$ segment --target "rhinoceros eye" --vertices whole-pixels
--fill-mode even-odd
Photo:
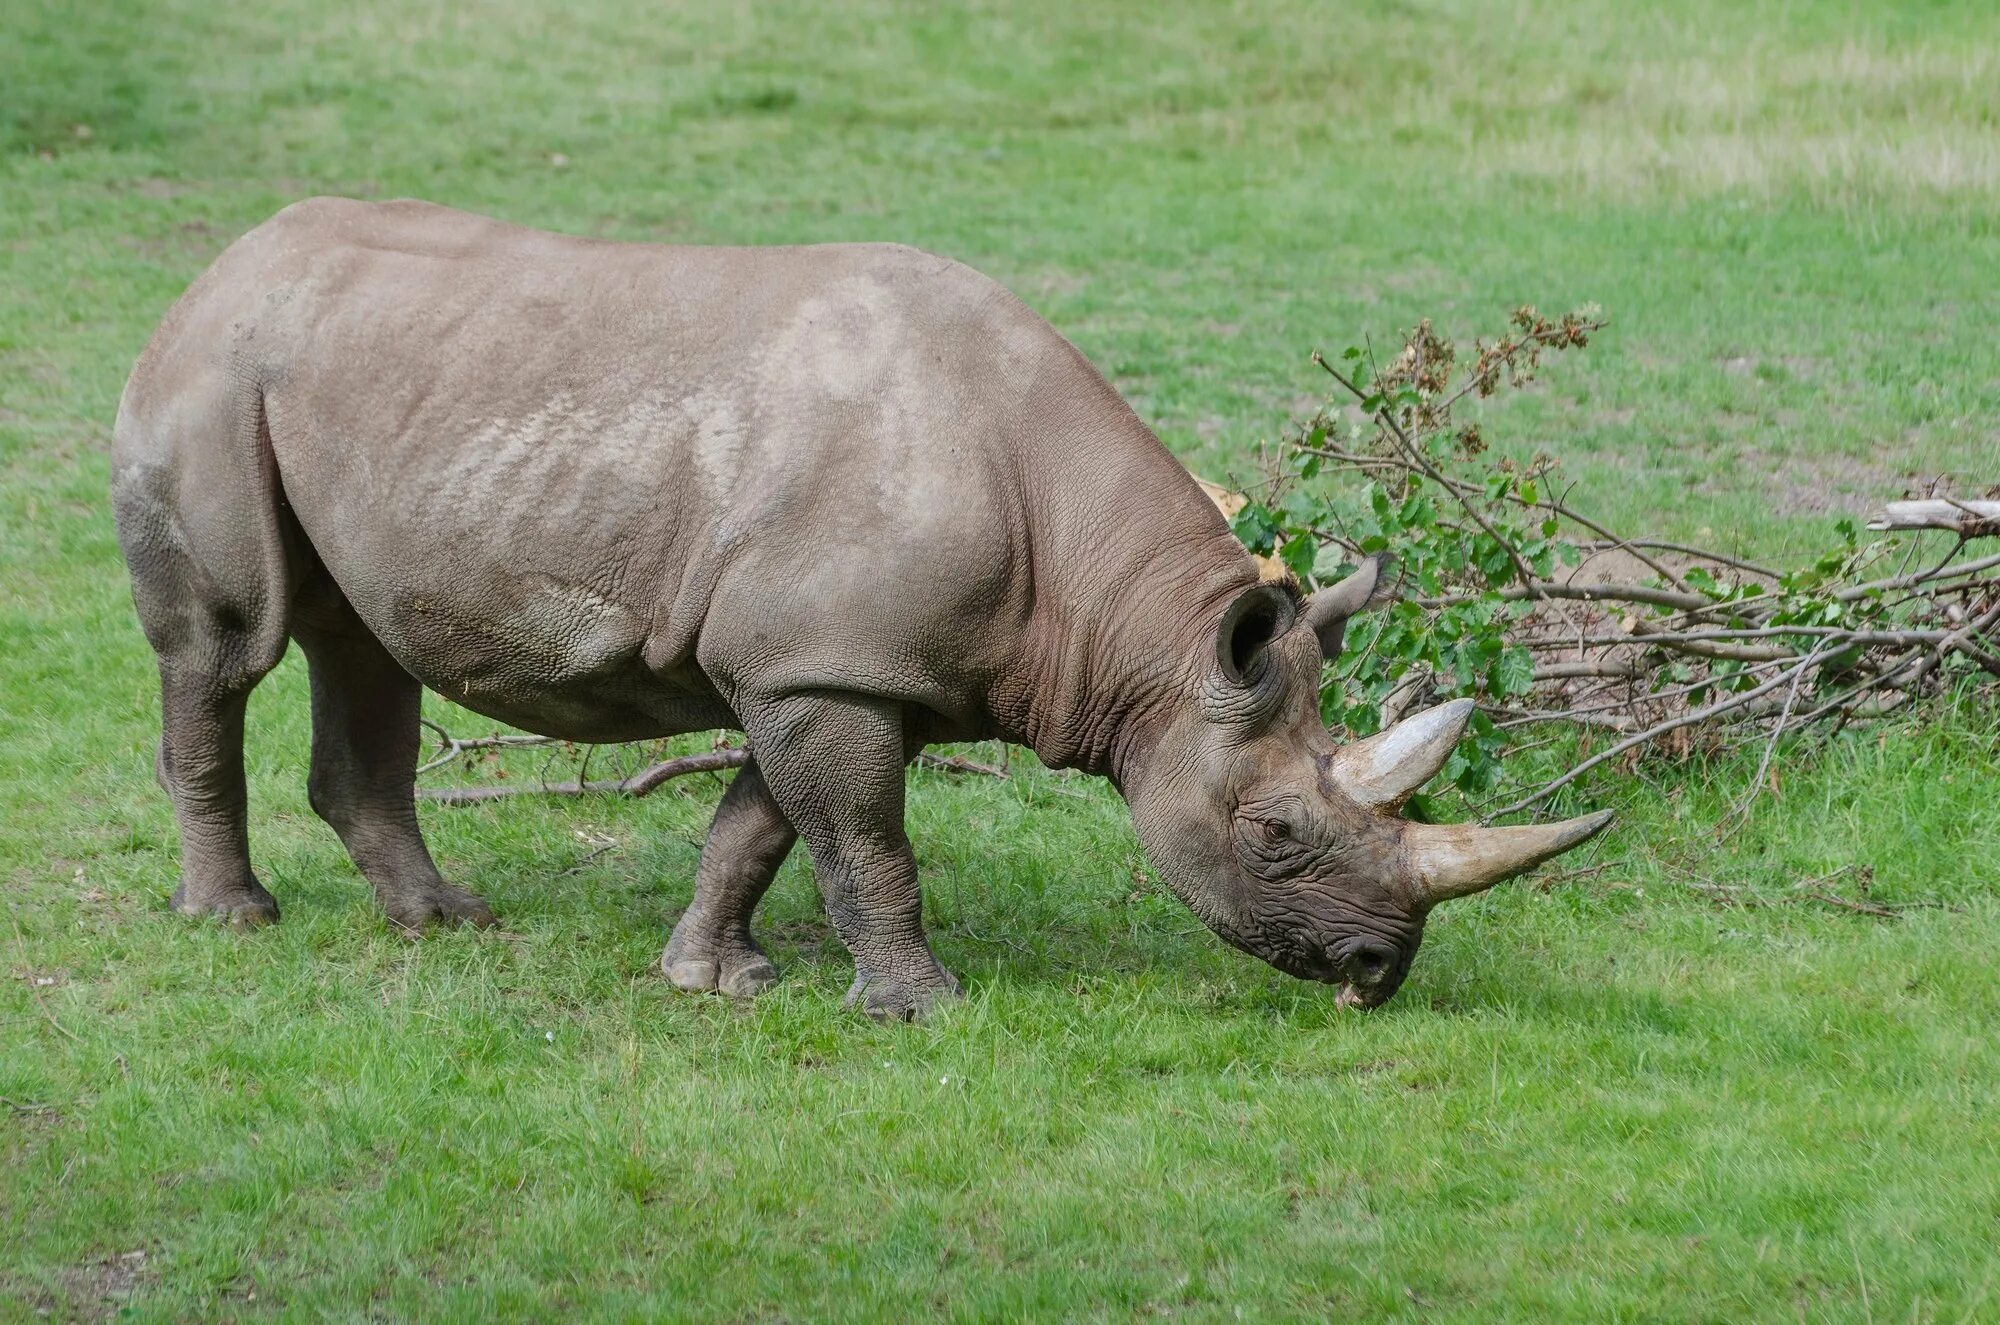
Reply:
[[[1274,844],[1286,842],[1292,837],[1292,830],[1289,823],[1281,819],[1266,819],[1259,821],[1261,832],[1267,841]]]

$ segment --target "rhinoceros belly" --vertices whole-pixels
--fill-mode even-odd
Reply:
[[[692,665],[654,670],[642,659],[649,629],[636,612],[588,586],[535,575],[522,582],[478,591],[434,577],[415,577],[376,587],[357,608],[390,652],[425,685],[464,706],[525,729],[568,739],[603,742],[643,739],[735,724],[734,714]]]

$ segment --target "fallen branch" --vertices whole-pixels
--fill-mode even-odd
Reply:
[[[0,1105],[5,1107],[22,1116],[55,1116],[60,1112],[55,1106],[43,1103],[18,1101],[0,1094]]]
[[[417,792],[418,798],[444,805],[468,805],[526,796],[574,796],[600,794],[644,798],[674,778],[741,767],[750,760],[750,751],[740,746],[661,761],[628,778],[596,781],[502,785],[456,788],[423,788]]]
[[[535,735],[497,734],[493,736],[461,739],[454,737],[438,724],[426,719],[420,719],[421,725],[435,734],[440,740],[441,749],[438,755],[419,765],[416,771],[419,775],[450,763],[461,756],[474,751],[544,746],[557,743],[554,738]]]
[[[1971,501],[1943,498],[1939,499],[1896,501],[1887,503],[1883,514],[1868,525],[1869,529],[1880,531],[1929,529],[1952,531],[1967,539],[2000,535],[2000,501]]]
[[[1678,729],[1714,719],[1769,693],[1795,679],[1813,660],[1809,659],[1797,667],[1770,680],[1750,691],[1732,695],[1714,704],[1656,724],[1587,759],[1532,794],[1486,816],[1487,821],[1530,808],[1599,765],[1627,751]]]
[[[1802,898],[1873,917],[1893,920],[1900,917],[1900,912],[1887,906],[1876,903],[1843,898],[1836,895],[1817,891],[1801,893]]]
[[[967,774],[988,776],[1006,780],[1011,779],[1011,774],[1004,768],[972,761],[962,756],[937,756],[925,752],[919,754],[914,762],[919,766],[933,769],[950,774]]]
[[[473,805],[527,796],[569,796],[604,795],[644,798],[676,778],[743,767],[752,758],[748,746],[737,746],[663,760],[625,778],[504,784],[448,788],[419,788],[417,798],[446,806]],[[442,766],[466,751],[514,749],[562,744],[554,738],[528,735],[456,739],[437,724],[424,719],[424,726],[437,733],[446,753],[420,766],[419,773]],[[988,776],[1008,780],[1011,775],[1006,769],[957,756],[939,756],[922,751],[913,762],[948,774]],[[586,769],[593,747],[584,745],[582,759]]]

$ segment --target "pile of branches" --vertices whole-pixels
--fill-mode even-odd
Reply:
[[[1550,319],[1522,307],[1500,338],[1476,343],[1469,363],[1426,320],[1383,363],[1365,346],[1313,359],[1335,383],[1326,404],[1276,447],[1255,497],[1235,512],[1233,526],[1253,551],[1280,560],[1305,582],[1340,580],[1369,555],[1389,559],[1400,589],[1392,606],[1350,627],[1349,648],[1327,690],[1327,717],[1365,735],[1419,704],[1468,694],[1482,705],[1468,740],[1446,772],[1464,792],[1487,796],[1488,819],[1535,807],[1599,766],[1656,750],[1674,754],[1756,741],[1763,747],[1754,788],[1787,733],[1880,720],[1954,689],[2000,678],[2000,488],[1970,501],[1933,486],[1915,500],[1893,502],[1867,530],[1841,519],[1826,550],[1802,566],[1779,568],[1711,548],[1628,534],[1581,510],[1550,456],[1518,461],[1492,455],[1477,425],[1454,417],[1464,403],[1534,379],[1545,354],[1584,347],[1605,322],[1589,309]],[[1571,767],[1531,788],[1500,786],[1499,757],[1511,748],[1557,741],[1550,728],[1581,732]]]

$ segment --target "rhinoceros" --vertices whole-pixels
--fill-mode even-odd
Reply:
[[[804,838],[826,911],[856,966],[847,1002],[878,1018],[913,1018],[960,989],[929,948],[904,812],[904,768],[928,743],[1000,738],[1114,783],[1157,874],[1223,940],[1295,976],[1336,984],[1341,1005],[1379,1005],[1405,980],[1430,908],[1525,870],[1599,832],[1609,815],[1503,828],[1409,822],[1397,810],[1447,759],[1471,712],[1460,700],[1343,746],[1318,716],[1322,666],[1378,585],[1374,565],[1314,593],[1268,580],[1190,475],[1071,343],[994,281],[952,260],[892,243],[747,248],[656,246],[561,236],[419,202],[316,198],[290,206],[230,246],[171,309],[134,366],[116,418],[111,497],[139,617],[159,663],[164,728],[155,771],[172,798],[182,845],[174,908],[254,926],[280,914],[249,861],[242,745],[246,696],[296,639],[309,665],[312,721],[309,795],[397,925],[493,921],[485,902],[440,877],[413,809],[421,687],[525,730],[581,742],[620,742],[721,728],[743,731],[753,752],[722,797],[661,966],[679,989],[754,996],[777,978],[750,929],[754,909],[797,838]]]

